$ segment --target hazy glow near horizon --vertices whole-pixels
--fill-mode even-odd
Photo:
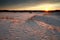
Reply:
[[[4,9],[10,10],[43,10],[47,11],[52,10],[60,10],[60,4],[59,6],[60,3],[54,4],[44,3],[46,4],[39,4],[34,6],[30,6],[22,7],[14,6],[16,7],[12,6],[14,7],[8,7]],[[1,8],[3,9],[5,8]]]
[[[14,9],[17,10],[47,10],[45,11],[52,10],[56,10],[57,8],[55,7],[59,5],[56,4],[44,4],[40,5],[33,6],[29,7],[21,8]]]
[[[47,10],[45,11],[52,10],[60,10],[60,0],[0,0],[0,10]]]

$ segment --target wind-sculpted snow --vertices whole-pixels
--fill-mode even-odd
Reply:
[[[45,15],[41,13],[40,14],[32,13],[34,14],[24,13],[0,13],[0,40],[60,40],[60,18],[59,20],[60,16],[52,15]]]

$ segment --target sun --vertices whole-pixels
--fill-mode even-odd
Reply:
[[[53,8],[51,7],[43,7],[44,10],[47,11],[53,10]]]
[[[55,10],[55,7],[52,5],[48,5],[50,4],[46,5],[41,5],[40,8],[42,10],[48,11],[53,10]]]

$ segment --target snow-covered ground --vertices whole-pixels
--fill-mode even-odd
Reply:
[[[16,12],[18,13],[6,12],[0,12],[0,40],[60,40],[60,16],[59,15],[55,15],[58,13],[55,14],[47,15],[44,14],[46,13],[31,13],[33,14],[26,12],[27,13],[22,13]]]

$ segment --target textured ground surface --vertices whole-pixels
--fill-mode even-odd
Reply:
[[[45,13],[31,13],[33,14],[27,13],[11,13],[3,12],[5,13],[0,13],[0,40],[60,40],[60,16],[55,14],[49,15],[42,15]]]

